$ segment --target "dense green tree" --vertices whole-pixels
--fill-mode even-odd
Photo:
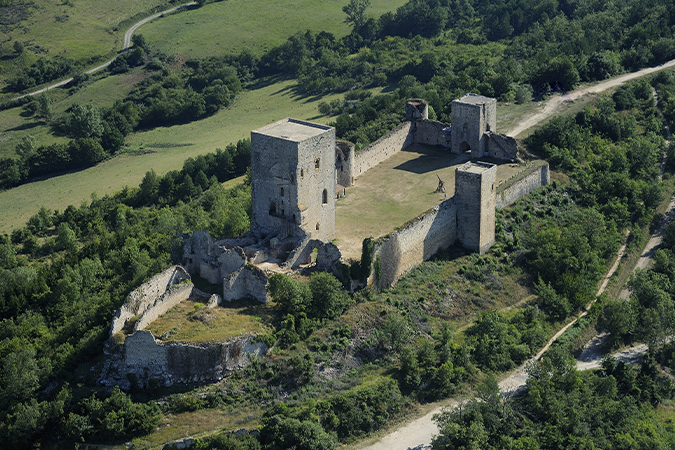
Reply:
[[[99,138],[103,132],[103,126],[99,109],[91,104],[84,105],[76,104],[71,107],[66,123],[66,128],[69,134],[75,138]]]
[[[273,274],[268,281],[267,289],[273,301],[278,305],[282,312],[289,314],[296,314],[307,311],[312,303],[312,293],[308,284],[297,281],[290,277],[282,274]]]
[[[319,272],[312,275],[310,279],[309,286],[312,296],[312,304],[310,310],[312,316],[323,319],[330,319],[341,315],[346,306],[349,299],[347,294],[344,290],[341,282],[331,274],[326,272]]]
[[[279,415],[275,415],[265,419],[263,428],[261,430],[261,440],[267,450],[284,450],[288,449],[305,450],[331,450],[336,447],[336,443],[333,437],[324,431],[320,424],[313,421],[307,420],[302,421],[294,418],[284,417]]]

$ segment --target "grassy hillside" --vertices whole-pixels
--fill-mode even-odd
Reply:
[[[192,57],[207,56],[232,52],[238,52],[246,48],[258,53],[280,44],[290,35],[308,30],[329,32],[339,37],[346,35],[350,29],[344,22],[345,15],[341,8],[348,2],[344,0],[288,0],[276,7],[264,0],[253,0],[245,2],[221,2],[208,4],[199,9],[184,13],[172,15],[145,25],[140,31],[151,44],[170,54],[186,54]],[[388,11],[392,11],[404,4],[406,0],[373,0],[366,14],[376,18]]]
[[[0,15],[12,16],[21,21],[7,20],[0,30],[2,34],[0,51],[5,58],[0,59],[0,83],[12,76],[20,69],[29,65],[41,56],[50,57],[62,56],[79,60],[94,60],[103,56],[108,56],[121,48],[123,36],[134,19],[140,20],[160,7],[168,5],[167,0],[118,0],[111,2],[92,0],[74,0],[54,1],[38,0],[27,2],[17,0],[13,6],[6,8],[0,8]],[[12,45],[15,40],[21,41],[27,50],[19,58],[12,58]]]

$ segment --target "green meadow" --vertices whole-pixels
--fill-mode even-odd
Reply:
[[[350,29],[344,22],[345,15],[341,8],[349,2],[345,0],[285,0],[282,7],[274,7],[266,0],[250,0],[245,2],[226,1],[207,4],[201,8],[168,16],[144,25],[139,31],[149,43],[169,54],[180,54],[192,57],[208,56],[226,53],[236,53],[246,48],[257,54],[280,44],[293,34],[310,30],[316,32],[325,31],[341,37],[349,33]],[[366,11],[367,16],[377,17],[388,11],[392,11],[404,4],[406,0],[371,0],[371,7]]]

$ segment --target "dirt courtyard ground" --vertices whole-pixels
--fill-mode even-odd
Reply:
[[[354,185],[346,189],[346,196],[336,202],[336,244],[345,258],[360,258],[363,238],[371,237],[377,238],[392,232],[398,227],[454,195],[455,169],[469,160],[469,155],[456,155],[437,147],[422,145],[412,145],[371,169],[357,179]],[[524,166],[490,160],[499,164],[497,174],[497,184],[521,171]],[[439,177],[445,182],[446,195],[435,193]]]

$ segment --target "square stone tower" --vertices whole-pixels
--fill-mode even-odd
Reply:
[[[496,109],[497,103],[496,99],[470,93],[452,102],[452,118],[451,149],[452,153],[463,153],[471,149],[471,158],[483,157],[488,150],[486,131],[496,131]]]
[[[279,233],[291,236],[298,231],[298,226],[313,238],[327,242],[335,238],[335,196],[336,192],[335,175],[335,129],[328,126],[287,118],[251,132],[252,182],[252,229],[267,233]]]
[[[457,237],[462,243],[464,247],[482,254],[488,250],[495,241],[496,174],[497,166],[493,164],[481,162],[469,162],[456,169],[455,178],[455,201],[457,212]]]

